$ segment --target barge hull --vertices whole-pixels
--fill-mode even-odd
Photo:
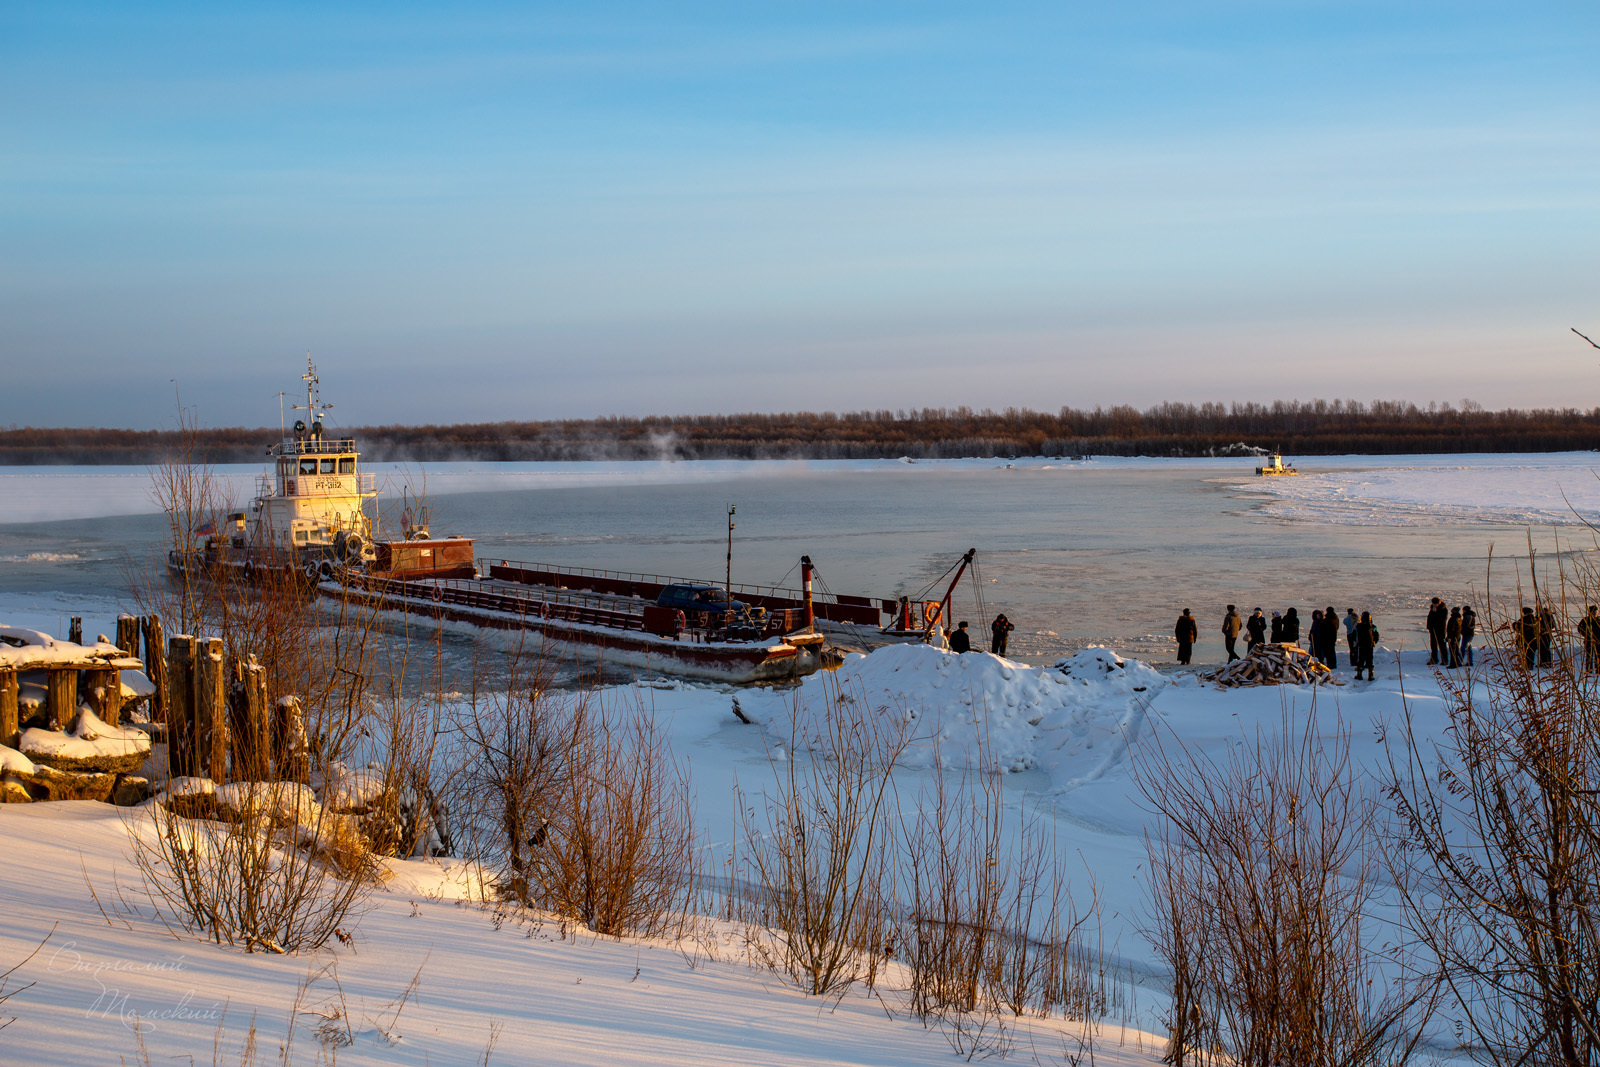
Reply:
[[[632,668],[643,672],[740,684],[793,680],[813,673],[821,667],[822,636],[806,635],[798,642],[727,642],[676,640],[644,632],[541,616],[536,601],[526,606],[534,610],[509,611],[459,602],[458,591],[429,583],[407,583],[406,590],[365,588],[331,581],[318,584],[318,592],[327,598],[424,619],[437,626],[451,624],[537,638],[540,647],[568,660]]]

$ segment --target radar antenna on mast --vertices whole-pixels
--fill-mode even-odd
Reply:
[[[310,435],[315,438],[320,438],[322,433],[322,415],[333,408],[334,404],[324,404],[320,399],[320,384],[316,368],[308,351],[307,356],[307,372],[301,376],[307,387],[307,405],[293,405],[294,410],[307,410],[310,426]]]

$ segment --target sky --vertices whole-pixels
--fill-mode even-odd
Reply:
[[[723,4],[172,4],[0,4],[0,425],[169,427],[182,403],[205,425],[272,425],[311,353],[341,425],[809,410],[1023,407],[1328,398],[1476,401],[1491,407],[1600,406],[1600,355],[1568,330],[1600,333],[1600,5],[1581,3],[1072,2]]]

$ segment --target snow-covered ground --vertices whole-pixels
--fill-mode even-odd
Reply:
[[[208,1057],[224,1010],[227,1046],[241,1040],[252,1017],[269,1054],[283,1038],[298,983],[318,973],[294,1039],[306,1063],[317,1046],[314,1028],[338,1005],[355,1042],[337,1053],[349,1063],[468,1063],[477,1060],[494,1027],[502,1028],[493,1062],[557,1064],[933,1064],[953,1061],[950,1042],[910,1018],[895,990],[850,993],[836,1004],[806,997],[752,962],[733,928],[709,926],[693,946],[600,938],[551,923],[505,923],[459,900],[462,865],[445,861],[394,862],[394,876],[356,926],[354,942],[301,958],[255,955],[184,939],[139,916],[107,921],[92,896],[116,914],[117,884],[135,885],[122,812],[100,804],[0,806],[0,968],[20,960],[53,927],[48,944],[12,980],[36,983],[12,999],[4,1013],[18,1018],[3,1034],[6,1062],[66,1065],[134,1057],[133,1013],[146,1021],[152,1062]],[[1087,907],[1092,884],[1101,895],[1100,937],[1127,1006],[1103,1021],[1095,1051],[1096,1064],[1155,1064],[1161,1043],[1128,1024],[1156,1029],[1163,988],[1159,966],[1142,938],[1144,833],[1151,820],[1129,775],[1133,762],[1154,737],[1217,755],[1291,716],[1331,724],[1336,714],[1353,732],[1356,761],[1371,766],[1378,757],[1377,726],[1400,713],[1402,685],[1422,728],[1438,727],[1441,691],[1415,656],[1380,655],[1379,681],[1320,688],[1218,689],[1092,648],[1070,658],[1063,669],[1030,667],[981,653],[956,656],[920,646],[897,646],[861,657],[790,692],[665,683],[605,690],[602,699],[652,711],[691,772],[701,841],[715,864],[738,839],[737,795],[754,796],[773,779],[795,716],[810,717],[844,693],[875,714],[909,724],[913,739],[896,775],[902,798],[918,797],[935,773],[958,773],[976,760],[980,745],[1003,766],[1007,808],[1042,812],[1070,869],[1073,897]],[[1017,1054],[1051,1064],[1076,1045],[1070,1024],[1031,1020],[1012,1031]],[[392,1021],[393,1005],[420,966],[418,996]],[[732,714],[735,697],[753,726]]]

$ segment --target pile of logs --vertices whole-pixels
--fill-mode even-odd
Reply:
[[[1312,657],[1309,652],[1295,645],[1262,643],[1254,648],[1247,657],[1232,661],[1201,677],[1225,688],[1248,686],[1289,684],[1293,685],[1340,684],[1327,666]]]

